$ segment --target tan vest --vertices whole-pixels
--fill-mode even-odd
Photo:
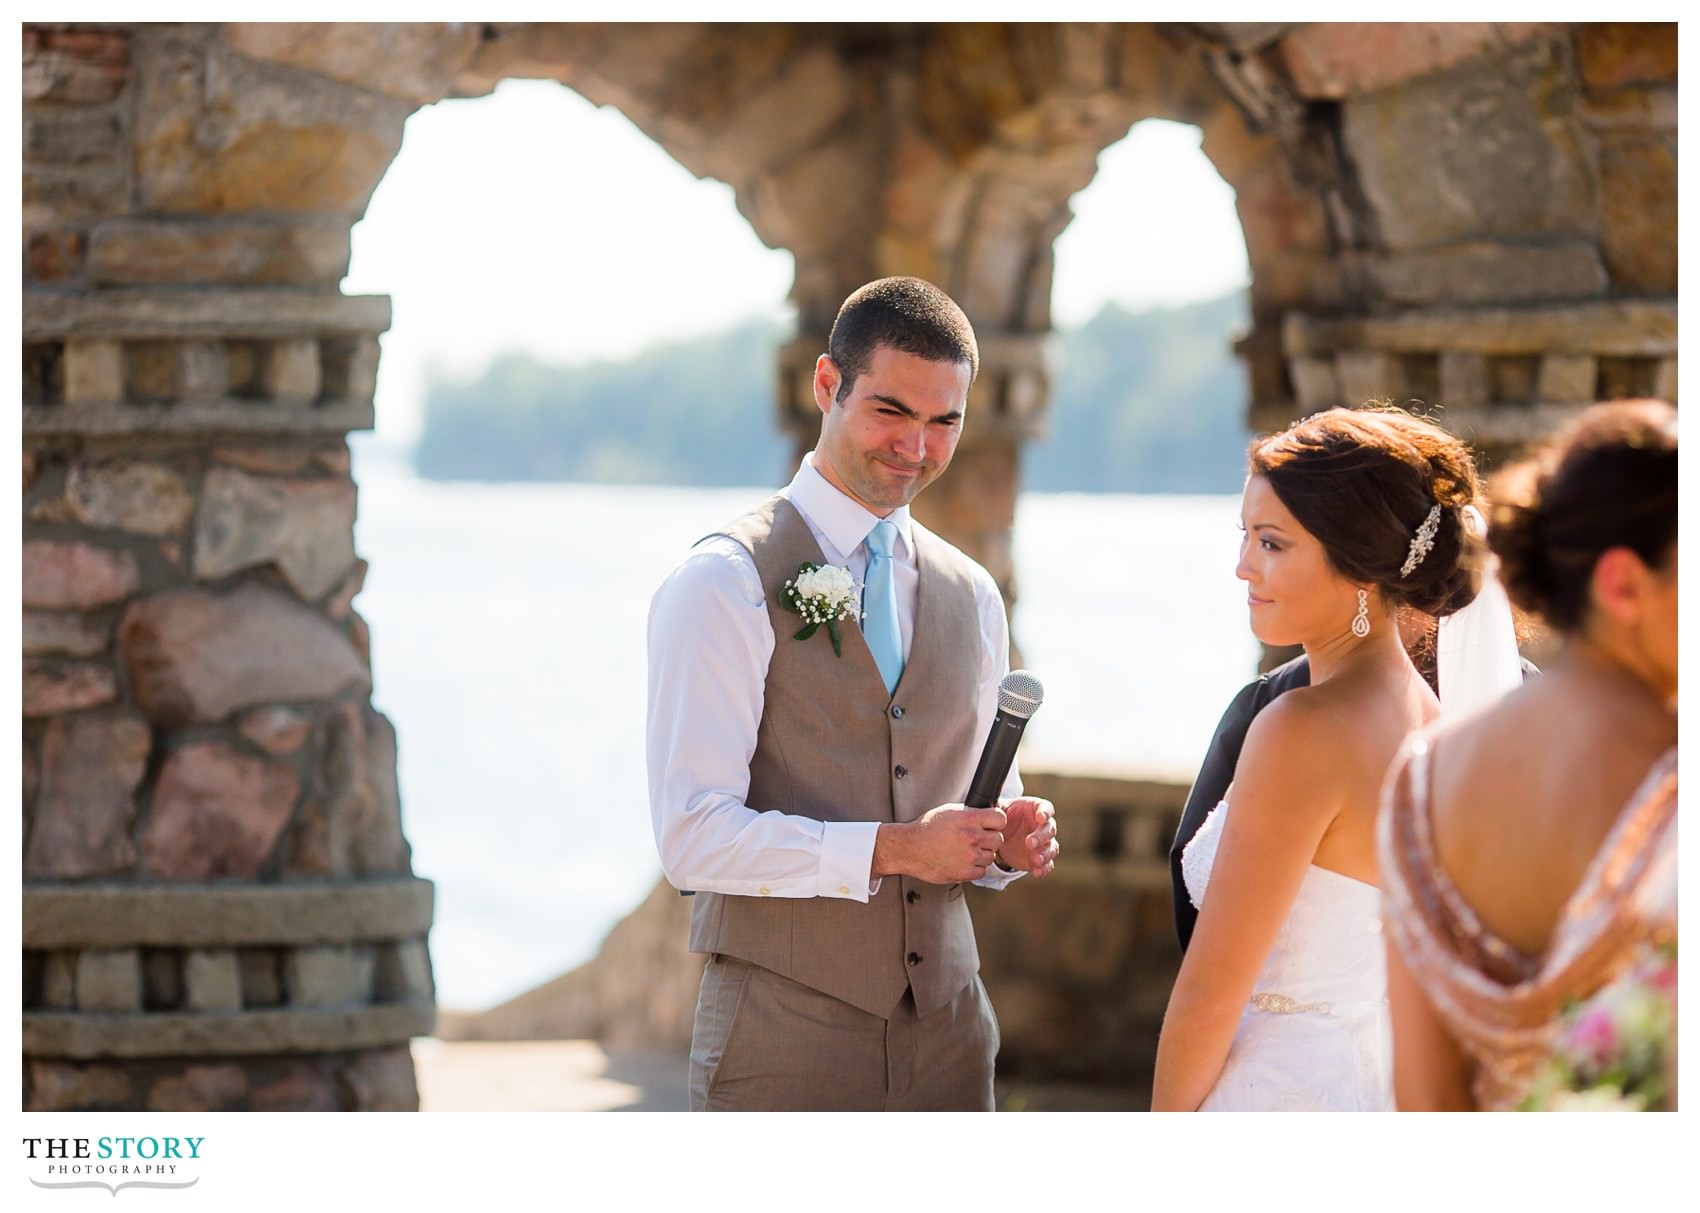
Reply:
[[[759,811],[775,810],[825,821],[910,822],[939,804],[959,801],[967,791],[983,740],[977,720],[981,648],[971,560],[917,523],[913,529],[919,574],[918,603],[909,659],[894,694],[889,695],[857,624],[840,623],[843,657],[836,657],[824,627],[805,642],[792,639],[804,622],[781,605],[775,592],[804,562],[825,563],[819,546],[796,508],[777,495],[724,530],[753,555],[775,635],[746,804]],[[730,955],[772,970],[872,1014],[888,1017],[909,986],[920,1014],[939,1009],[966,985],[978,969],[978,954],[962,887],[887,876],[868,903],[835,897],[789,898],[697,893],[692,910],[690,950]]]

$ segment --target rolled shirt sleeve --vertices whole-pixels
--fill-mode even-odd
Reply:
[[[648,621],[648,686],[647,759],[652,825],[666,879],[680,889],[753,896],[846,898],[866,902],[878,886],[870,877],[877,822],[825,822],[747,805],[749,773],[761,718],[767,669],[775,641],[759,581],[750,555],[733,540],[719,536],[700,545],[665,580],[652,600]]]

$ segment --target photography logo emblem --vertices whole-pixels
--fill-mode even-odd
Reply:
[[[96,1138],[70,1137],[23,1137],[24,1154],[32,1172],[28,1178],[35,1187],[45,1189],[101,1188],[114,1196],[126,1188],[183,1189],[199,1183],[198,1169],[205,1137],[147,1136],[104,1136]]]

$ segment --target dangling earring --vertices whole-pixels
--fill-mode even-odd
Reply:
[[[1357,612],[1351,623],[1351,630],[1355,636],[1362,638],[1367,637],[1371,631],[1368,610],[1368,598],[1367,591],[1361,588],[1357,591],[1358,605]]]

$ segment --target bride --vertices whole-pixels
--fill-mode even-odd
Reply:
[[[1267,645],[1304,647],[1312,684],[1276,698],[1251,724],[1226,799],[1214,809],[1182,856],[1183,877],[1200,916],[1168,1003],[1157,1054],[1152,1110],[1392,1110],[1391,1061],[1374,826],[1383,777],[1408,734],[1438,717],[1440,703],[1403,648],[1397,618],[1401,608],[1446,617],[1475,598],[1474,571],[1482,555],[1477,473],[1465,445],[1437,426],[1394,409],[1331,409],[1253,443],[1242,507],[1243,540],[1236,575],[1246,582],[1252,632]]]

